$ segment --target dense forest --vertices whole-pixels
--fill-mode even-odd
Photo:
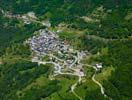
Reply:
[[[0,29],[0,55],[2,55],[5,51],[6,48],[10,46],[12,45],[10,44],[21,43],[27,39],[29,37],[33,35],[32,33],[35,31],[40,30],[38,29],[44,28],[44,27],[38,24],[34,23],[30,24],[31,25],[26,25],[22,24],[22,22],[16,19],[6,18],[1,15],[0,18],[0,23],[1,21],[0,27],[1,31]]]
[[[107,79],[109,80],[105,80],[103,81],[105,89],[106,89],[106,93],[114,99],[117,100],[121,99],[120,100],[128,99],[128,100],[132,99],[131,93],[132,87],[131,88],[132,83],[131,76],[132,78],[131,70],[132,70],[131,66],[132,58],[131,59],[132,51],[131,53],[132,49],[132,41],[130,40],[126,41],[115,41],[114,43],[110,43],[108,47],[108,51],[109,50],[107,55],[102,55],[94,60],[98,61],[103,62],[106,67],[110,66],[111,65],[115,67],[115,71],[112,72],[112,76]]]
[[[69,29],[74,30],[80,31],[83,33],[81,35],[73,34],[74,32],[62,32],[59,34],[60,38],[67,41],[76,47],[81,50],[87,50],[94,55],[100,53],[99,57],[95,57],[92,61],[102,62],[105,67],[113,66],[115,70],[111,72],[111,76],[109,76],[107,80],[103,80],[103,86],[105,87],[105,91],[107,95],[113,98],[113,100],[132,100],[132,72],[131,74],[132,66],[132,38],[131,40],[132,32],[132,0],[0,0],[0,63],[3,62],[0,65],[0,100],[41,100],[41,98],[49,98],[46,100],[53,98],[62,98],[60,100],[78,100],[69,92],[69,88],[76,79],[76,77],[67,77],[69,76],[60,77],[56,80],[49,80],[48,77],[52,71],[51,65],[40,65],[39,67],[37,63],[33,63],[29,60],[32,53],[28,45],[24,45],[24,41],[33,35],[34,32],[45,27],[37,23],[25,24],[20,20],[14,18],[10,18],[3,16],[1,9],[8,11],[14,14],[25,14],[31,11],[35,12],[36,15],[40,21],[45,20],[50,20],[52,29],[56,27],[61,23],[65,23]],[[99,92],[99,88],[91,88],[90,87],[91,91],[86,91],[85,100],[97,100],[97,98],[100,100],[105,100]],[[37,79],[42,75],[45,84],[41,86],[37,86]],[[107,48],[108,50],[107,54],[102,53],[101,49]],[[88,21],[82,18],[89,18],[94,21]],[[99,7],[102,10],[98,10]]]
[[[18,100],[18,98],[16,94],[17,91],[20,90],[21,90],[26,86],[31,83],[42,74],[45,76],[43,77],[47,77],[49,73],[50,67],[49,65],[44,66],[42,65],[38,67],[37,63],[33,63],[26,61],[19,61],[21,62],[11,63],[6,63],[0,67],[0,75],[1,73],[0,80],[0,89],[1,93],[0,94],[1,100],[8,100],[10,98],[13,100]],[[37,98],[46,97],[52,93],[53,92],[57,91],[59,89],[59,85],[58,87],[57,82],[53,81],[51,82],[45,86],[44,90],[40,90],[40,89],[37,90],[35,95],[37,95],[38,96],[34,96],[37,100]],[[50,87],[50,91],[48,91],[49,89]],[[19,94],[20,96],[23,94]]]

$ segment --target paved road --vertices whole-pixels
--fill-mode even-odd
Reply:
[[[71,90],[74,95],[80,100],[84,100],[77,94],[76,93],[74,90],[76,88],[77,84],[81,82],[82,79],[80,75],[79,78],[77,82],[71,86]]]
[[[54,75],[52,76],[61,75],[69,75],[78,76],[79,78],[77,82],[71,86],[71,90],[74,95],[80,100],[82,100],[82,98],[78,95],[75,93],[74,89],[76,88],[77,84],[81,82],[82,78],[84,75],[84,74],[79,72],[81,71],[73,68],[71,67],[74,66],[77,61],[79,60],[78,64],[79,62],[80,64],[80,59],[81,59],[78,55],[77,57],[75,56],[74,55],[75,61],[68,67],[71,69],[75,71],[77,73],[72,73],[64,72],[66,73],[62,72],[61,71],[61,66],[60,65],[56,63],[51,61],[47,62],[45,61],[41,61],[37,59],[33,59],[32,62],[38,62],[39,66],[41,64],[45,64],[43,65],[48,64],[53,64],[54,66],[57,70],[56,70]],[[58,58],[58,57],[52,55],[48,55],[50,56],[57,59],[58,60],[65,62],[64,63],[64,64],[67,63],[63,60]]]
[[[112,100],[112,98],[111,98],[105,94],[104,88],[100,82],[95,79],[96,74],[98,70],[97,69],[96,67],[92,67],[95,69],[95,72],[93,76],[92,77],[93,82],[95,82],[100,88],[101,93],[102,95],[110,100]]]

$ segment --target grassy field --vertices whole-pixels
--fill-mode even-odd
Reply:
[[[60,81],[61,87],[62,87],[61,90],[51,95],[48,99],[51,100],[77,100],[77,99],[73,94],[71,91],[71,86],[77,81],[77,77],[73,76],[68,76],[66,75],[62,76],[60,75],[55,78]]]
[[[95,79],[102,83],[103,83],[103,80],[107,80],[110,76],[111,78],[111,73],[114,72],[115,68],[111,66],[112,67],[107,67],[101,70],[101,72],[96,75]]]

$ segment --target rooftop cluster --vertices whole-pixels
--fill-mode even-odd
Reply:
[[[38,33],[40,33],[36,35],[31,38],[28,39],[27,42],[30,46],[33,51],[34,52],[38,55],[31,60],[34,62],[38,62],[38,64],[43,64],[50,63],[54,65],[54,73],[59,74],[67,74],[79,76],[84,76],[83,70],[82,67],[83,66],[80,62],[83,58],[84,57],[86,56],[86,52],[82,51],[75,50],[69,45],[59,39],[58,35],[53,32],[47,31],[49,30],[43,29],[45,30],[39,30]]]
[[[62,52],[67,52],[72,49],[71,48],[70,46],[66,44],[62,41],[59,40],[57,35],[55,33],[45,30],[39,30],[39,34],[35,36],[34,36],[27,41],[29,44],[32,50],[37,53],[41,55],[43,54],[44,55],[48,53],[55,52],[59,52],[57,51],[64,53]]]

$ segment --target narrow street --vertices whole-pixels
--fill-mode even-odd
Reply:
[[[101,93],[104,97],[110,99],[108,100],[112,100],[112,98],[111,98],[105,94],[104,88],[100,82],[95,79],[97,71],[98,71],[97,68],[93,67],[95,70],[95,72],[92,77],[93,82],[97,84],[100,88]]]
[[[71,86],[71,90],[74,95],[80,100],[84,100],[73,90],[76,88],[77,84],[79,84],[80,83],[82,79],[80,75],[79,78],[77,82]]]
[[[53,76],[60,75],[58,74],[63,75],[69,75],[78,76],[79,78],[77,82],[71,86],[71,90],[74,95],[80,100],[82,100],[82,98],[78,95],[75,93],[74,89],[76,88],[77,84],[81,82],[83,75],[84,77],[84,72],[81,72],[81,74],[78,68],[78,70],[73,68],[74,64],[76,67],[76,63],[82,67],[84,65],[86,64],[83,64],[79,62],[83,59],[83,56],[79,51],[75,50],[74,51],[73,53],[77,52],[77,56],[72,56],[76,59],[68,66],[67,66],[68,68],[75,71],[75,73],[63,72],[62,73],[62,69],[66,63],[68,65],[65,60],[61,59],[56,56],[52,55],[47,55],[50,57],[57,59],[59,61],[63,62],[63,65],[62,66],[58,63],[51,61],[42,61],[37,59],[33,59],[32,62],[37,62],[39,66],[41,64],[42,64],[46,65],[44,64],[53,64],[55,69],[57,69],[53,72],[55,72]],[[33,18],[29,18],[26,16],[25,16],[26,18],[24,19],[23,16],[19,15],[16,15],[8,14],[8,12],[4,12],[2,9],[2,14],[3,12],[6,17],[11,17],[23,20],[25,20],[25,19],[30,22],[32,22],[39,23],[43,25],[43,22],[37,21],[37,20]],[[105,94],[104,89],[104,88],[101,83],[98,82],[95,78],[97,70],[97,68],[93,67],[95,70],[95,72],[93,76],[92,77],[93,82],[95,82],[100,88],[102,96],[103,95],[105,96],[103,97],[110,98],[108,99],[113,100]],[[106,42],[111,41],[113,40],[109,40],[98,37],[97,36],[93,36],[89,35],[88,38],[92,38],[105,41]],[[62,55],[61,51],[57,51],[60,52]],[[86,65],[87,66],[92,66],[90,65]],[[47,37],[46,37],[47,39],[49,38]],[[66,55],[68,55],[67,53]]]

